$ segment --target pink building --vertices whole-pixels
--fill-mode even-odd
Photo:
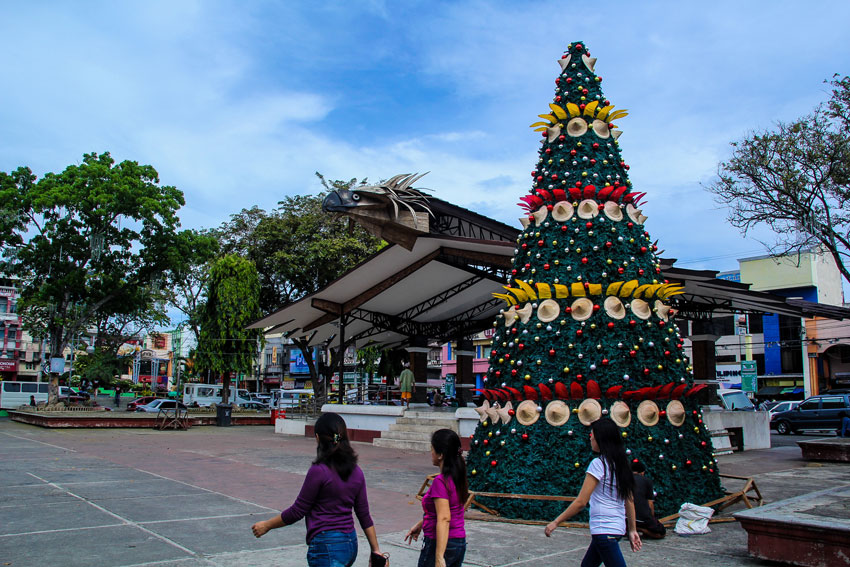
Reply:
[[[475,335],[472,340],[474,353],[473,362],[473,372],[477,389],[481,387],[489,365],[490,350],[495,329],[488,329],[483,332]],[[448,375],[456,375],[457,369],[456,343],[453,342],[443,345],[441,353],[441,360],[442,364],[441,377],[443,380]]]

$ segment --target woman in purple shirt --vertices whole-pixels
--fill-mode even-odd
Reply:
[[[307,562],[310,567],[351,567],[357,557],[357,537],[352,516],[353,510],[369,542],[373,554],[381,555],[374,526],[369,511],[364,474],[357,464],[357,456],[350,444],[344,420],[336,413],[325,413],[315,422],[315,434],[317,442],[317,457],[308,471],[300,492],[293,505],[279,515],[265,521],[258,522],[251,527],[257,539],[270,530],[292,524],[306,517],[308,551]]]
[[[453,430],[442,429],[433,433],[431,440],[431,450],[432,464],[440,468],[440,473],[434,478],[428,491],[422,498],[422,505],[424,512],[423,520],[411,528],[405,538],[406,543],[417,540],[420,532],[424,532],[423,545],[417,567],[461,567],[465,555],[466,545],[464,522],[464,509],[468,494],[466,468],[459,437]]]

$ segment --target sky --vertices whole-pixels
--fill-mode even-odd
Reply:
[[[767,232],[745,239],[726,222],[727,210],[705,189],[730,153],[730,142],[808,113],[830,93],[823,80],[850,73],[850,46],[843,23],[850,20],[850,2],[799,2],[551,2],[329,1],[321,2],[197,1],[47,2],[33,1],[0,3],[0,171],[27,166],[39,175],[81,162],[84,153],[109,151],[118,160],[130,159],[156,167],[162,183],[179,187],[187,200],[179,215],[185,228],[216,227],[243,208],[273,209],[284,196],[320,192],[316,170],[331,179],[385,179],[399,173],[430,172],[419,184],[435,196],[518,227],[521,210],[515,203],[530,189],[540,138],[529,126],[553,99],[559,58],[570,42],[583,40],[593,54],[606,98],[631,114],[618,122],[621,147],[635,190],[647,192],[646,226],[665,256],[690,269],[737,269],[736,259],[764,254]]]

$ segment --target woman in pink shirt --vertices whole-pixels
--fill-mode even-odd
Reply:
[[[417,540],[420,533],[424,533],[423,546],[418,563],[418,567],[461,567],[466,551],[466,536],[464,526],[464,508],[468,495],[466,468],[459,437],[454,431],[447,429],[435,431],[431,438],[431,450],[432,464],[440,468],[440,473],[434,478],[428,491],[421,500],[424,513],[423,519],[410,529],[405,538],[406,542]]]

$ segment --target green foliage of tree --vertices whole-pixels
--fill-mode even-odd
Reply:
[[[773,129],[756,132],[741,141],[732,143],[732,157],[719,165],[718,179],[706,187],[717,196],[717,202],[729,207],[728,221],[745,235],[758,226],[768,226],[775,235],[774,243],[764,243],[777,256],[795,253],[817,247],[824,249],[831,255],[844,278],[850,282],[850,270],[847,263],[850,258],[850,78],[835,76],[831,82],[833,90],[829,101],[815,108],[813,112],[789,123],[778,122]]]
[[[97,348],[93,353],[77,352],[74,364],[74,372],[90,382],[95,383],[102,387],[116,383],[116,376],[120,376],[127,365],[126,360],[122,357],[117,356],[114,352],[106,348]]]
[[[206,295],[206,301],[201,319],[199,343],[194,357],[195,365],[223,376],[224,382],[222,403],[228,403],[230,372],[250,372],[256,355],[261,334],[259,330],[245,328],[252,322],[260,317],[259,299],[260,287],[256,269],[251,261],[231,253],[215,261],[211,269]]]
[[[20,276],[21,295],[19,306],[26,326],[35,337],[48,337],[51,357],[59,357],[72,338],[97,320],[112,316],[137,317],[149,310],[159,292],[156,283],[164,273],[182,266],[185,261],[182,252],[188,244],[186,235],[178,232],[179,222],[177,212],[184,203],[183,193],[172,186],[161,185],[154,167],[127,160],[117,164],[108,152],[103,154],[84,154],[82,163],[68,167],[60,173],[47,173],[39,180],[29,168],[21,167],[10,174],[0,173],[0,201],[6,205],[0,220],[0,243],[15,254],[6,254],[0,270]],[[54,375],[51,387],[51,401],[55,400],[56,379]]]
[[[218,232],[205,230],[191,230],[184,233],[180,252],[185,261],[182,265],[170,271],[163,291],[169,302],[186,317],[184,323],[193,333],[196,345],[200,338],[200,325],[204,304],[204,293],[209,277],[211,264],[219,252]]]

